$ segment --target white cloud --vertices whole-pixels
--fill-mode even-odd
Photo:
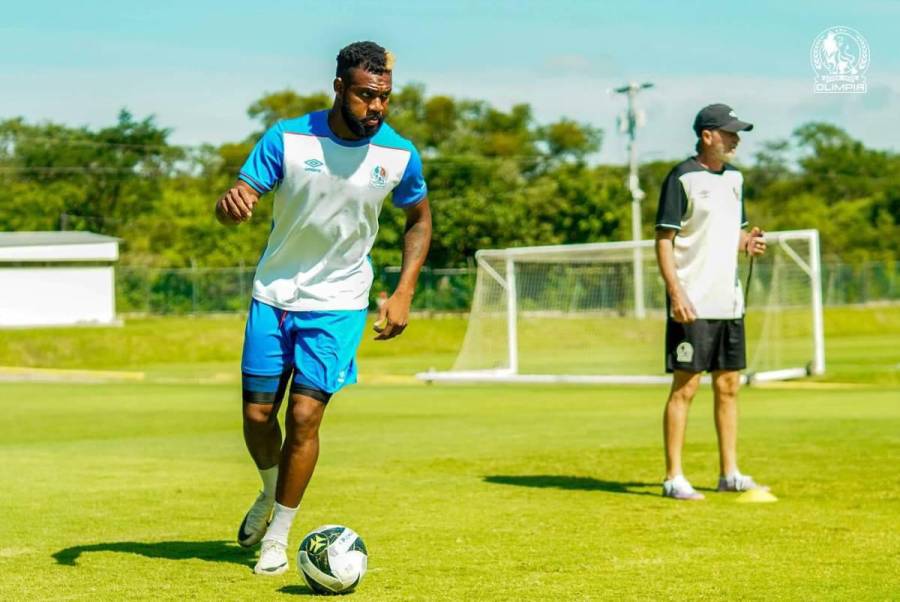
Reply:
[[[65,69],[0,73],[0,117],[22,115],[32,121],[51,120],[72,125],[104,126],[112,123],[119,109],[127,106],[137,117],[156,114],[160,125],[174,128],[173,142],[191,144],[205,142],[218,143],[240,139],[258,127],[246,117],[247,106],[265,92],[291,88],[305,93],[329,90],[332,74],[328,65],[287,58],[263,71],[244,65],[227,65],[218,70],[182,68],[165,70],[97,69]],[[647,115],[647,125],[639,133],[638,145],[642,159],[679,158],[692,152],[694,141],[691,124],[696,111],[706,103],[723,101],[732,105],[743,119],[756,123],[756,130],[745,134],[740,156],[747,161],[762,141],[786,137],[799,125],[812,120],[831,121],[871,147],[897,150],[900,139],[900,78],[882,74],[877,81],[871,75],[868,95],[819,95],[813,93],[813,72],[806,78],[727,76],[652,76],[638,78],[655,82],[655,87],[640,94],[639,103]],[[625,139],[616,133],[616,116],[625,109],[624,98],[609,91],[628,80],[604,72],[605,67],[591,68],[585,57],[560,55],[530,70],[496,72],[476,69],[456,73],[431,71],[398,73],[395,83],[423,81],[428,93],[486,100],[503,109],[524,101],[531,104],[538,122],[548,122],[566,116],[604,129],[605,141],[598,159],[603,162],[625,163]],[[552,63],[567,69],[548,69]]]
[[[740,155],[748,161],[763,141],[787,137],[798,126],[809,121],[820,120],[832,122],[871,147],[900,150],[900,124],[895,117],[900,111],[900,94],[897,89],[885,83],[870,84],[871,100],[864,95],[822,95],[813,93],[813,76],[811,72],[808,79],[734,76],[717,76],[641,77],[638,81],[652,81],[656,87],[640,93],[638,104],[647,114],[647,125],[639,131],[638,146],[642,159],[677,158],[692,153],[695,138],[691,126],[696,112],[704,105],[715,102],[725,102],[733,106],[740,117],[755,124],[755,130],[745,134]],[[507,72],[499,74],[470,74],[458,77],[422,78],[430,92],[485,99],[505,109],[518,102],[530,102],[539,121],[546,122],[565,116],[604,128],[606,138],[599,159],[603,162],[625,163],[626,159],[625,142],[616,132],[616,116],[626,109],[624,97],[609,92],[627,80],[571,74],[550,76]]]

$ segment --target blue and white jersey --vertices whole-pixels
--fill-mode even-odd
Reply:
[[[368,294],[374,276],[368,257],[378,231],[378,217],[385,197],[392,192],[395,207],[410,207],[420,202],[427,194],[420,156],[412,143],[400,136],[385,122],[374,136],[356,141],[339,139],[328,126],[328,110],[276,123],[258,142],[240,171],[239,177],[261,194],[275,189],[272,230],[255,274],[252,297],[262,302],[289,311],[329,310],[356,310],[368,307]]]

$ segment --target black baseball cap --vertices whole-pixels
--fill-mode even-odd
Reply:
[[[713,130],[718,129],[730,132],[749,131],[753,129],[753,124],[740,120],[736,115],[733,109],[725,104],[718,103],[709,105],[699,111],[694,121],[693,128],[698,137],[703,130]]]

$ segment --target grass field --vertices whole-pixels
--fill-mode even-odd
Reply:
[[[323,426],[321,460],[291,536],[294,550],[306,531],[323,523],[345,523],[362,533],[370,552],[370,571],[353,600],[583,600],[626,599],[883,600],[900,598],[900,483],[896,467],[900,452],[900,308],[829,311],[829,375],[799,384],[745,389],[742,395],[741,468],[774,487],[779,503],[738,505],[733,495],[708,492],[704,503],[680,503],[660,498],[660,419],[664,387],[429,387],[411,382],[416,369],[450,367],[465,326],[457,319],[419,320],[403,339],[381,346],[367,341],[362,350],[363,383],[336,397]],[[153,318],[129,321],[126,328],[7,331],[0,333],[0,365],[140,371],[144,381],[118,384],[0,383],[0,513],[0,600],[204,599],[209,600],[283,599],[311,595],[294,570],[278,578],[255,577],[250,571],[256,556],[233,543],[234,533],[259,484],[241,441],[236,371],[242,324],[239,318],[197,319]],[[715,438],[708,390],[695,401],[686,450],[687,475],[702,489],[715,485]]]

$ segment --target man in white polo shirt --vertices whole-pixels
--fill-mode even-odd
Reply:
[[[666,467],[663,495],[682,500],[701,500],[704,496],[693,488],[683,474],[681,458],[689,408],[704,371],[712,372],[715,417],[720,459],[719,491],[742,491],[759,487],[752,478],[738,471],[736,452],[737,430],[737,395],[740,384],[740,371],[746,367],[744,327],[744,300],[738,273],[738,252],[760,256],[765,250],[765,240],[759,227],[747,232],[742,193],[742,173],[731,165],[739,140],[738,132],[751,130],[753,125],[740,120],[728,105],[714,104],[702,109],[695,118],[694,130],[698,138],[696,155],[676,165],[668,175],[662,187],[656,222],[656,251],[659,267],[666,285],[669,309],[666,333],[666,370],[673,374],[673,382],[664,413],[664,432]]]
[[[242,357],[243,435],[258,470],[264,487],[239,526],[237,540],[245,548],[262,542],[256,574],[279,575],[289,568],[286,550],[290,528],[317,461],[319,450],[319,426],[332,395],[357,380],[356,352],[363,333],[373,275],[369,256],[378,228],[378,216],[387,195],[406,215],[401,275],[395,293],[380,306],[376,340],[389,340],[406,328],[413,292],[431,240],[431,217],[420,157],[415,147],[384,122],[392,88],[393,55],[374,42],[357,42],[344,47],[338,55],[332,108],[276,123],[263,135],[240,170],[237,182],[217,201],[216,216],[226,226],[247,221],[261,196],[274,191],[272,225],[266,247],[256,269]],[[277,415],[286,391],[288,395],[284,441]]]

